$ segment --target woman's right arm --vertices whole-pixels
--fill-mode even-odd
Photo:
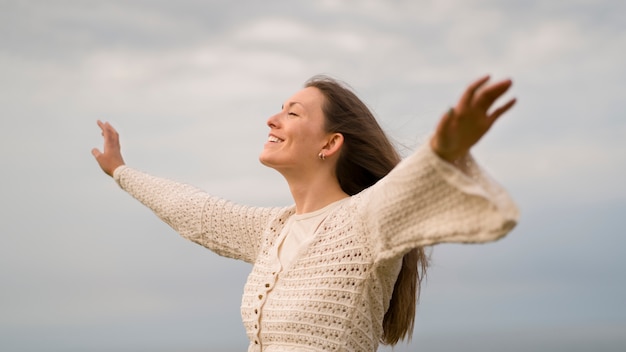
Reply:
[[[120,187],[149,208],[162,220],[169,225],[183,237],[212,250],[219,255],[253,263],[259,250],[261,237],[266,226],[279,210],[278,208],[267,208],[243,206],[210,195],[205,192],[190,185],[150,175],[122,165],[114,171],[114,178]]]
[[[151,209],[154,213],[182,236],[208,248],[220,255],[254,263],[259,248],[261,236],[266,225],[280,210],[276,208],[262,208],[241,206],[212,196],[192,186],[149,175],[125,166],[121,153],[118,134],[110,124],[97,121],[104,137],[104,152],[94,148],[92,152],[103,171],[114,178],[117,183],[132,196]]]

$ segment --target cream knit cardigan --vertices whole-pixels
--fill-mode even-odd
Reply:
[[[246,283],[241,304],[241,313],[250,343],[248,351],[376,351],[382,332],[383,317],[388,307],[403,255],[412,248],[446,242],[481,243],[498,239],[514,228],[518,215],[517,209],[504,190],[488,178],[469,157],[467,163],[469,176],[436,156],[429,147],[424,146],[402,162],[384,178],[373,186],[354,196],[333,211],[318,228],[311,243],[300,252],[289,267],[281,269],[276,250],[282,240],[281,231],[286,221],[295,212],[295,207],[269,208],[241,206],[212,196],[191,186],[151,176],[125,166],[119,167],[113,175],[121,187],[148,207],[184,237],[210,249],[220,255],[245,261],[254,265]]]

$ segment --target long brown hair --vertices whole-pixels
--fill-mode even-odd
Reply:
[[[315,76],[305,83],[305,87],[315,87],[326,97],[322,108],[325,116],[325,128],[327,132],[341,133],[345,139],[337,161],[336,174],[342,190],[350,195],[356,194],[372,185],[389,173],[402,159],[384,132],[367,106],[345,85],[327,76]],[[421,282],[426,273],[428,259],[423,248],[416,248],[405,254],[400,272],[396,281],[390,304],[383,321],[383,334],[380,341],[384,344],[395,345],[399,340],[410,339],[413,331],[416,305],[419,295]]]

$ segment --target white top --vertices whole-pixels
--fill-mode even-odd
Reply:
[[[428,146],[424,146],[402,162],[375,185],[343,201],[328,212],[321,222],[314,221],[309,228],[315,227],[312,238],[305,238],[306,246],[297,245],[302,240],[294,239],[296,257],[281,259],[291,263],[283,269],[279,259],[278,249],[285,226],[295,214],[295,206],[272,208],[243,206],[210,195],[192,186],[152,176],[124,166],[115,170],[114,177],[120,186],[151,209],[182,236],[208,248],[220,255],[245,261],[254,265],[244,288],[240,313],[250,342],[248,351],[346,351],[375,352],[383,332],[382,321],[389,304],[403,255],[414,248],[449,242],[464,243],[482,243],[496,240],[504,236],[516,225],[518,210],[505,191],[484,174],[470,157],[466,166],[470,177],[437,156]]]
[[[278,258],[281,265],[281,270],[289,267],[300,251],[307,246],[313,239],[314,234],[320,225],[332,211],[349,198],[347,198],[334,202],[321,209],[312,212],[301,214],[294,214],[288,219],[282,231],[279,240]]]

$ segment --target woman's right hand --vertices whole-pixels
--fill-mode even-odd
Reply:
[[[91,152],[101,168],[107,175],[112,176],[116,168],[125,164],[121,154],[121,150],[119,140],[119,136],[117,132],[109,123],[98,120],[97,123],[102,131],[102,135],[104,139],[103,153],[98,148],[93,148]]]

